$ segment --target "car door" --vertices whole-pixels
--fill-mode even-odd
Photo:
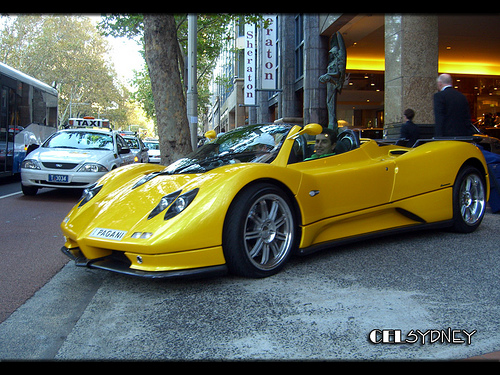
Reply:
[[[302,179],[297,198],[303,208],[302,216],[303,225],[307,225],[321,220],[378,206],[388,203],[391,197],[394,182],[395,164],[394,159],[385,157],[378,150],[378,146],[373,140],[363,144],[358,148],[342,154],[291,164],[287,167],[302,172]]]
[[[120,166],[123,165],[132,164],[134,161],[134,155],[131,151],[127,143],[120,135],[116,134],[116,140],[118,153],[117,154],[117,159],[119,159],[119,162]]]
[[[148,149],[141,139],[139,137],[138,139],[140,147],[140,153],[141,157],[140,161],[143,162],[147,163],[149,160]]]

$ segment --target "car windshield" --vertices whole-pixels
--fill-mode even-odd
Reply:
[[[137,139],[133,138],[124,138],[129,146],[130,148],[135,149],[139,149],[139,141]]]
[[[289,125],[252,125],[239,128],[226,133],[221,134],[213,141],[207,143],[186,157],[175,162],[167,167],[164,172],[167,174],[190,173],[201,173],[218,167],[224,165],[244,162],[257,163],[269,163],[276,157],[283,142],[291,128]]]
[[[157,142],[144,142],[146,147],[150,148],[148,149],[151,150],[159,150],[159,143]]]
[[[56,133],[44,143],[42,147],[51,148],[87,149],[113,150],[113,139],[111,134],[103,134],[95,132],[75,131],[65,131]]]

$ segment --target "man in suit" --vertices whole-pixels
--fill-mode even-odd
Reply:
[[[464,95],[459,92],[452,87],[452,77],[448,74],[441,74],[437,80],[437,84],[439,91],[434,96],[435,132],[435,137],[460,136],[468,136],[473,135],[473,129],[471,125],[471,120],[468,102]]]

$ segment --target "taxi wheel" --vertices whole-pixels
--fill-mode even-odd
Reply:
[[[226,216],[223,235],[223,249],[226,262],[231,273],[244,277],[261,278],[276,274],[284,267],[290,256],[295,245],[295,238],[296,218],[289,198],[277,187],[271,184],[262,183],[251,186],[240,193],[230,207]]]
[[[24,195],[29,196],[33,196],[37,194],[38,190],[38,188],[33,186],[24,186],[22,183],[21,185],[22,191]]]

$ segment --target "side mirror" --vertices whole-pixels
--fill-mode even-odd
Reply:
[[[319,134],[323,131],[323,127],[319,124],[315,123],[310,123],[305,126],[300,133],[303,134],[303,133],[314,136]]]
[[[30,144],[26,149],[26,155],[27,155],[34,150],[40,147],[38,144]]]
[[[295,139],[299,136],[303,134],[307,134],[313,136],[320,134],[323,130],[323,127],[319,124],[315,123],[312,123],[308,124],[298,132],[287,138],[290,139]]]
[[[210,130],[208,131],[203,135],[207,138],[211,140],[215,139],[217,135],[217,134],[214,130]]]

